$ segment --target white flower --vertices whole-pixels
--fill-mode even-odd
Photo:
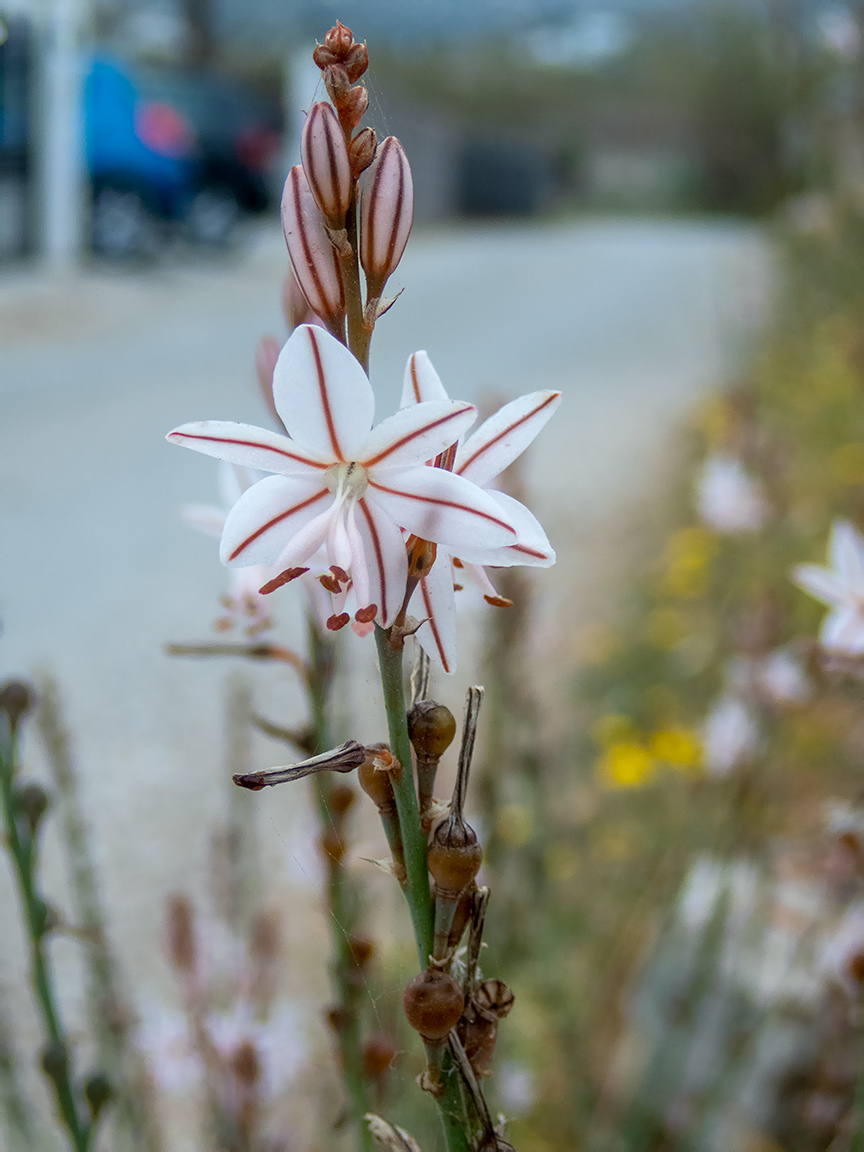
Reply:
[[[222,629],[239,623],[251,637],[272,626],[266,599],[260,593],[261,586],[278,574],[272,565],[253,565],[248,567],[232,570],[229,591],[223,601],[229,615],[216,623]],[[204,534],[218,538],[222,535],[227,515],[243,493],[260,478],[248,469],[219,461],[219,484],[222,506],[210,505],[186,505],[181,508],[181,516],[188,524]]]
[[[184,1014],[154,1006],[150,1010],[143,1012],[138,1035],[138,1043],[148,1058],[154,1079],[159,1088],[170,1094],[185,1094],[200,1084],[204,1070],[200,1056],[195,1050],[190,1039],[187,1019]]]
[[[221,559],[229,566],[273,564],[290,575],[297,574],[323,545],[331,566],[351,578],[362,621],[377,617],[382,626],[389,626],[403,605],[407,578],[407,560],[401,529],[444,546],[496,548],[518,540],[506,508],[466,478],[424,464],[445,450],[466,430],[476,415],[473,406],[442,399],[403,409],[373,429],[374,396],[365,372],[347,349],[321,329],[303,324],[292,334],[279,355],[273,379],[274,402],[289,436],[239,423],[208,421],[183,425],[167,435],[171,441],[233,463],[274,473],[248,488],[228,515],[222,536]]]
[[[793,579],[801,588],[832,609],[823,620],[819,635],[820,643],[825,649],[849,655],[864,655],[864,538],[848,521],[838,520],[833,523],[829,544],[829,567],[806,564],[796,566],[791,574]]]
[[[759,732],[755,719],[744,701],[732,693],[727,693],[719,699],[707,716],[702,729],[702,741],[705,768],[711,776],[725,776],[739,765],[752,759],[758,747]]]
[[[696,501],[698,514],[704,523],[719,533],[734,533],[757,530],[763,524],[768,512],[768,507],[759,485],[747,475],[739,461],[732,457],[714,455],[706,460],[696,484]]]
[[[466,576],[479,587],[487,601],[496,606],[508,603],[497,592],[483,566],[508,567],[518,565],[548,567],[555,563],[555,554],[539,522],[523,504],[504,493],[488,488],[489,484],[526,449],[559,406],[561,393],[544,390],[522,396],[507,404],[480,426],[448,459],[439,459],[435,471],[452,467],[453,473],[479,486],[515,527],[519,537],[503,546],[488,546],[478,539],[456,548],[439,547],[435,563],[427,576],[421,580],[411,602],[412,614],[424,621],[416,635],[419,643],[446,672],[454,671],[456,660],[456,632],[454,584],[460,585]],[[434,400],[444,400],[448,396],[425,351],[410,356],[403,385],[402,410]]]

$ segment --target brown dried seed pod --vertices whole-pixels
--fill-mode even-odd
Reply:
[[[352,787],[346,784],[336,783],[331,786],[328,798],[328,807],[335,817],[344,817],[353,805],[356,799],[356,795]]]
[[[398,764],[386,744],[368,745],[366,761],[358,768],[358,782],[363,790],[374,802],[380,813],[393,813],[396,809],[390,771],[386,765],[390,764],[396,766]]]
[[[409,982],[403,997],[403,1008],[409,1025],[417,1031],[425,1041],[433,1043],[443,1041],[458,1022],[464,1009],[464,993],[454,979],[439,969],[429,968],[420,973]]]
[[[347,942],[353,964],[359,969],[364,968],[371,960],[375,951],[374,941],[371,938],[357,934],[349,936]]]
[[[475,994],[475,1003],[479,1011],[485,1015],[501,1019],[506,1017],[512,1009],[515,999],[513,992],[504,982],[499,979],[492,978],[484,981],[479,985]]]
[[[498,1019],[488,1019],[478,1013],[466,1014],[459,1023],[458,1034],[473,1070],[478,1077],[486,1077],[490,1071],[497,1041],[498,1031]]]
[[[457,899],[475,878],[482,863],[483,851],[472,828],[464,823],[448,831],[449,824],[445,821],[437,828],[428,852],[428,867],[439,895]]]
[[[364,1044],[362,1053],[364,1073],[368,1080],[380,1083],[389,1071],[397,1051],[395,1039],[389,1034],[382,1032],[374,1032]]]
[[[345,843],[335,828],[330,827],[321,834],[319,841],[319,845],[324,855],[333,863],[340,863],[345,854]]]
[[[431,700],[420,700],[415,703],[408,714],[408,727],[410,740],[418,758],[439,760],[455,738],[456,722],[451,710],[444,705]]]
[[[20,720],[32,706],[34,699],[34,693],[28,685],[19,681],[9,681],[0,688],[0,710],[5,711],[8,717],[10,726],[14,733]]]

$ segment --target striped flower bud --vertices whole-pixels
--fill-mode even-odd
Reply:
[[[352,178],[356,179],[369,167],[374,159],[377,143],[377,138],[373,129],[366,127],[356,134],[349,144],[348,148],[351,165]]]
[[[338,117],[330,104],[322,101],[313,105],[306,118],[301,138],[301,153],[304,170],[314,201],[333,229],[343,229],[352,191],[352,174],[348,148]]]
[[[338,338],[342,335],[345,313],[345,294],[339,255],[329,237],[301,166],[295,166],[289,173],[283,193],[281,209],[283,231],[295,276],[311,310],[320,316],[332,334]]]
[[[393,136],[386,138],[379,146],[374,160],[363,178],[360,201],[361,211],[360,257],[367,279],[369,298],[379,298],[384,285],[399,263],[410,233],[413,216],[413,186],[409,164],[401,143]]]

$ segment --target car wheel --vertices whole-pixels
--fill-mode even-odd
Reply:
[[[91,221],[91,237],[93,249],[100,254],[115,259],[121,259],[141,255],[153,249],[155,238],[155,221],[142,196],[133,189],[107,185],[98,189],[93,199]]]
[[[241,209],[236,197],[230,189],[225,187],[211,186],[200,190],[190,201],[185,216],[186,229],[190,239],[195,243],[206,246],[216,247],[226,245],[230,240],[241,215]]]

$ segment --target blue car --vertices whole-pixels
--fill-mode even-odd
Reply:
[[[242,213],[263,211],[269,204],[268,170],[282,140],[277,110],[242,87],[216,75],[164,72],[101,56],[93,61],[85,81],[85,135],[87,160],[93,191],[91,239],[95,250],[113,256],[139,254],[153,248],[164,231],[177,228],[194,241],[211,245],[225,243]]]

